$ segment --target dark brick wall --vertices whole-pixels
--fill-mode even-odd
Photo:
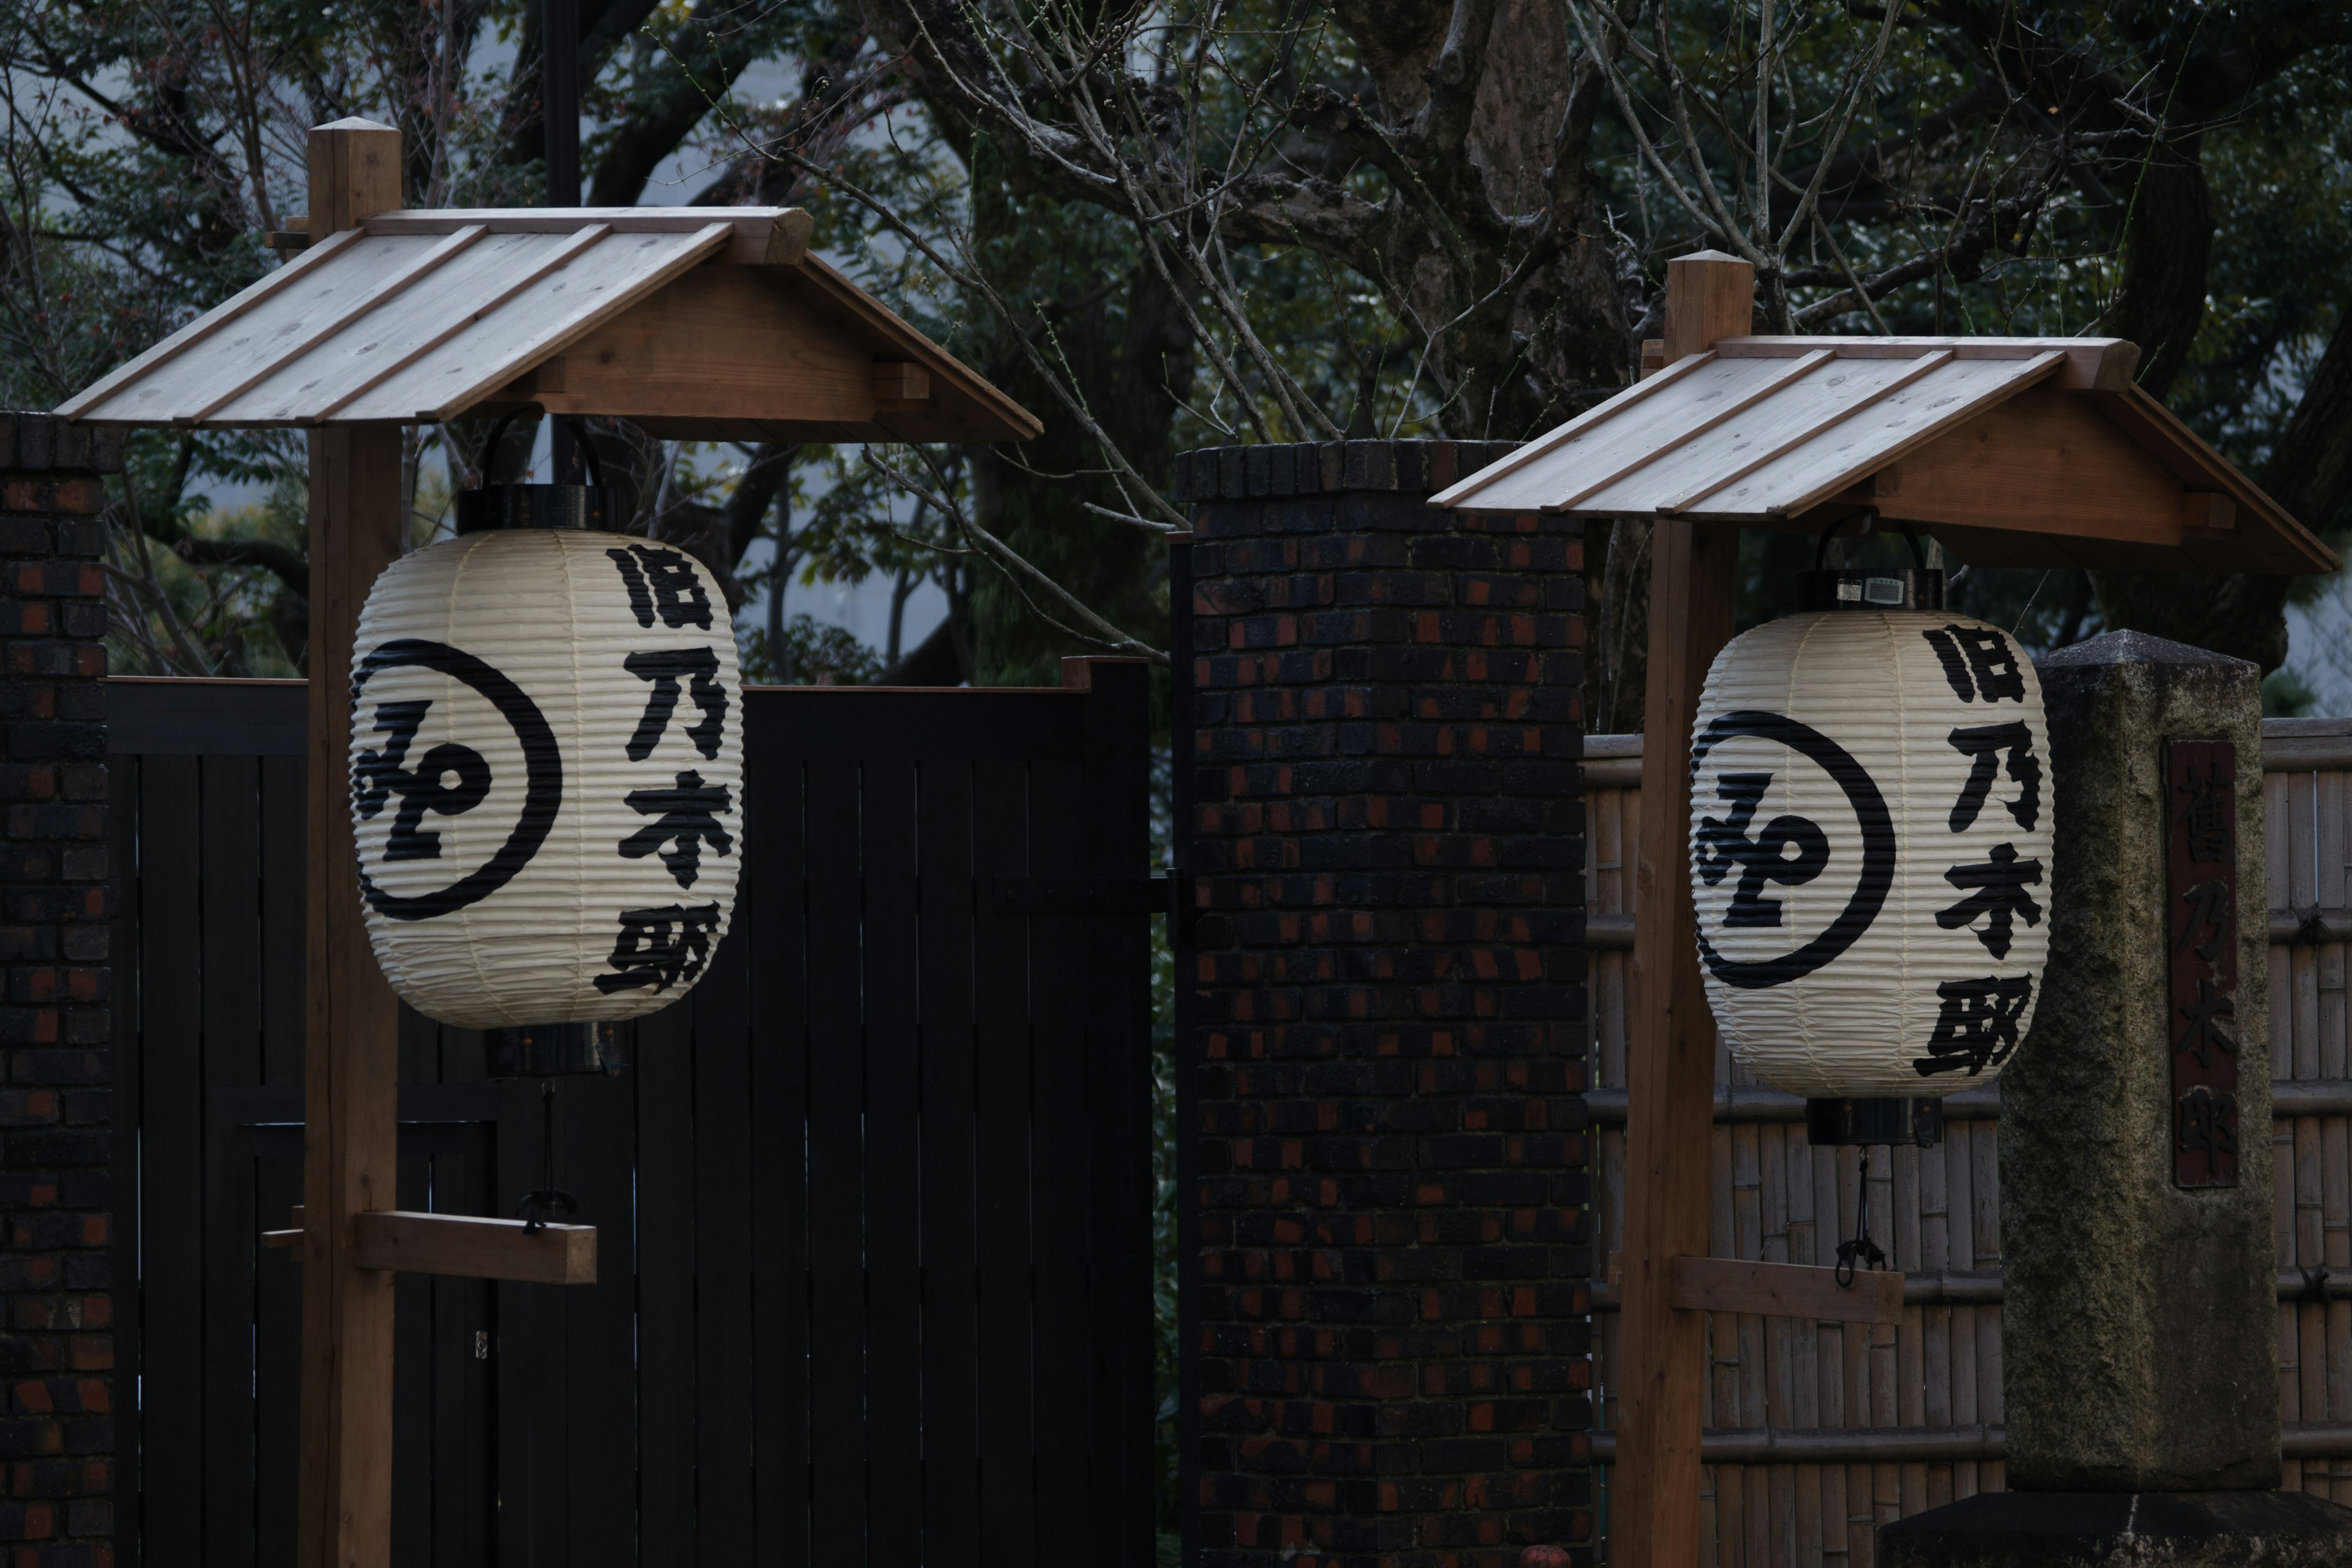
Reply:
[[[0,1537],[10,1568],[101,1568],[112,1560],[113,1352],[110,1288],[111,1138],[108,1101],[109,982],[104,687],[101,475],[121,468],[120,438],[89,434],[40,415],[0,415],[0,640],[6,673],[0,684],[0,805],[6,812],[0,848],[0,960],[5,960],[5,996],[0,1006]]]
[[[1591,1563],[1589,1206],[1580,753],[1581,544],[1576,521],[1538,515],[1471,517],[1430,510],[1426,495],[1510,448],[1436,442],[1369,442],[1195,452],[1181,461],[1180,487],[1191,506],[1192,759],[1181,790],[1197,884],[1186,1109],[1192,1138],[1191,1488],[1203,1568],[1334,1564],[1501,1568],[1531,1543],[1559,1544]]]

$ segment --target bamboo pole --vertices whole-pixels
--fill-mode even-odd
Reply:
[[[298,1561],[302,1568],[383,1568],[390,1562],[394,1274],[358,1268],[352,1256],[352,1215],[396,1206],[397,999],[374,962],[363,927],[348,800],[349,680],[357,616],[372,582],[399,552],[402,518],[400,429],[395,426],[357,426],[314,432],[310,438],[310,580],[304,1230]],[[313,243],[401,203],[401,133],[391,128],[351,118],[309,132],[310,232]]]

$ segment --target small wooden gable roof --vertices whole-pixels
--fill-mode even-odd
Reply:
[[[2139,351],[2119,339],[1727,337],[1658,371],[1590,411],[1433,497],[1433,504],[1459,510],[1550,511],[1589,516],[1657,515],[1812,531],[1868,507],[1891,520],[1923,524],[1962,562],[1985,565],[2084,566],[2300,574],[2335,570],[2336,556],[2302,524],[2131,380]]]
[[[61,405],[60,415],[89,423],[214,428],[446,420],[536,405],[552,413],[627,417],[656,435],[720,439],[1025,440],[1042,428],[1026,410],[807,250],[810,217],[800,209],[734,208],[391,210],[329,237]]]

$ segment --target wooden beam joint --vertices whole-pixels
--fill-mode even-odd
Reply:
[[[873,367],[873,393],[877,412],[908,412],[929,408],[933,395],[928,368],[909,362],[877,361]]]

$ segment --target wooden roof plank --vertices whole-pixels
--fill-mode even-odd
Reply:
[[[1713,358],[1691,370],[1665,392],[1626,405],[1616,416],[1589,425],[1576,438],[1553,447],[1536,461],[1489,483],[1483,479],[1470,500],[1456,503],[1491,510],[1523,511],[1560,510],[1560,497],[1583,493],[1597,476],[1619,474],[1675,449],[1695,428],[1712,425],[1717,413],[1746,405],[1750,393],[1784,378],[1787,361]]]
[[[131,397],[152,398],[176,426],[193,425],[206,406],[310,339],[344,317],[351,300],[375,289],[431,242],[363,237],[346,251],[343,263],[333,269],[312,272],[291,286],[272,291],[215,337],[207,351],[183,356],[152,375]]]
[[[289,361],[297,361],[404,291],[481,239],[488,231],[482,225],[473,225],[454,231],[402,265],[373,286],[358,291],[292,346],[278,351],[279,357],[266,363],[187,416],[186,422],[194,424],[209,417],[264,381],[270,379]]]
[[[528,247],[541,254],[524,255],[522,267],[510,277],[504,279],[472,309],[426,327],[411,344],[391,353],[379,353],[378,363],[366,364],[367,353],[356,353],[357,379],[319,405],[310,419],[321,423],[346,409],[463,334],[511,300],[570,265],[607,237],[610,232],[604,225],[592,225],[552,245]],[[509,366],[505,378],[510,381],[522,366]]]
[[[442,392],[433,405],[416,404],[416,417],[446,420],[541,360],[556,353],[607,317],[648,296],[727,244],[733,236],[730,225],[714,223],[677,243],[671,235],[612,235],[587,254],[591,257],[618,247],[645,245],[650,253],[669,252],[653,264],[604,284],[566,276],[585,268],[574,261],[485,317],[483,339],[467,352],[485,363],[502,360],[497,372],[482,371]],[[423,382],[427,364],[420,363],[404,379]]]
[[[757,264],[797,265],[805,258],[814,219],[805,209],[795,207],[604,207],[601,208],[402,209],[374,216],[367,221],[372,233],[436,236],[477,224],[496,234],[519,233],[568,234],[589,223],[601,223],[615,233],[695,233],[715,221],[731,225],[735,238],[718,259]]]
[[[1951,358],[1948,353],[1915,360],[1839,362],[1688,444],[1625,483],[1590,498],[1591,504],[1630,512],[1676,513],[1815,439],[1864,408],[1929,374]]]
[[[64,418],[109,417],[97,412],[121,390],[136,383],[145,383],[173,361],[285,289],[291,288],[364,237],[362,229],[342,230],[301,253],[293,261],[208,311],[58,406],[56,413]],[[136,413],[127,413],[114,417],[136,420]]]
[[[1029,440],[1043,426],[1015,401],[819,259],[805,256],[809,216],[800,208],[631,209],[618,211],[526,209],[387,214],[326,239],[65,405],[68,415],[112,424],[232,428],[439,420],[477,407],[571,403],[581,412],[706,427],[727,422],[793,426],[828,439]],[[573,390],[531,377],[546,362],[587,340],[598,342],[596,365],[571,365]],[[666,340],[643,309],[657,299],[709,329],[689,342]],[[877,397],[876,364],[903,366],[901,384],[926,395]],[[698,375],[696,356],[726,365],[726,375]],[[754,290],[752,319],[727,315]]]
[[[539,263],[524,253],[543,255],[553,247],[544,236],[490,233],[436,270],[430,289],[404,290],[302,355],[275,362],[265,378],[205,417],[206,425],[298,424],[329,415],[433,345],[463,330],[488,304],[536,274]],[[421,249],[435,243],[430,237],[404,237],[402,244]]]
[[[1783,367],[1757,384],[1735,394],[1685,429],[1673,453],[1678,459],[1708,434],[1795,385],[1834,357],[1825,351],[1816,351],[1784,362]],[[1545,510],[1569,511],[1595,496],[1651,468],[1664,454],[1654,447],[1628,456],[1613,468],[1597,470],[1581,489],[1570,493]]]
[[[616,233],[697,233],[715,222],[739,228],[765,228],[795,208],[777,207],[645,207],[519,208],[403,208],[373,215],[365,222],[370,233],[437,236],[477,225],[495,232],[567,234],[590,225],[601,225]]]
[[[432,421],[450,417],[558,352],[567,342],[694,265],[729,239],[726,225],[709,225],[696,235],[654,232],[618,236],[600,223],[569,236],[536,235],[529,275],[472,310],[440,340],[331,412],[337,420]]]
[[[1780,458],[1690,510],[1689,515],[1735,521],[1759,513],[1794,514],[1901,458],[1907,451],[2060,370],[2063,354],[2050,351],[2023,361],[1952,361],[1912,385],[1874,403],[1825,436]]]
[[[1432,507],[1450,507],[1462,498],[1517,472],[1596,426],[1616,416],[1633,404],[1654,395],[1717,357],[1711,351],[1685,357],[1641,380],[1551,431],[1520,447],[1514,452],[1430,497]]]
[[[1777,357],[1827,344],[1843,358],[1910,358],[1946,350],[1961,358],[2032,358],[2043,353],[2057,352],[2067,356],[2061,384],[2072,390],[2121,391],[2129,384],[2140,355],[2137,346],[2123,339],[1937,336],[1820,337],[1762,334],[1720,340],[1713,346],[1727,357]]]

